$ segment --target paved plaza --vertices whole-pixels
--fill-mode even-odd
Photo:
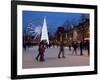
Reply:
[[[83,56],[80,56],[80,52],[79,48],[77,51],[77,55],[73,54],[72,55],[72,51],[69,51],[68,47],[66,47],[64,48],[65,52],[65,57],[67,58],[62,58],[58,59],[58,56],[57,58],[59,51],[59,47],[57,48],[56,46],[55,48],[53,47],[46,49],[45,54],[44,52],[45,57],[44,55],[45,59],[45,61],[44,62],[40,62],[35,59],[36,55],[37,57],[38,51],[38,47],[37,46],[33,46],[35,47],[26,48],[26,50],[23,49],[23,56],[22,61],[23,65],[22,63],[24,69],[31,68],[40,68],[55,67],[66,67],[71,66],[69,67],[76,66],[88,66],[89,64],[89,58],[87,50],[84,50],[83,52]]]

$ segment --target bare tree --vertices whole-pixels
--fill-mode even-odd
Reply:
[[[83,42],[84,41],[85,33],[86,31],[84,23],[85,23],[87,19],[87,15],[85,14],[81,14],[80,19],[80,25],[81,23],[80,27],[81,25],[80,31],[82,38]]]

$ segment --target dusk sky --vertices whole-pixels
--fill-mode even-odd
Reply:
[[[43,25],[43,21],[45,16],[46,18],[48,32],[52,32],[51,33],[52,36],[56,31],[58,27],[63,25],[65,29],[66,28],[67,29],[69,27],[74,24],[74,25],[78,25],[80,22],[80,17],[83,15],[79,13],[68,13],[54,12],[43,12],[29,11],[23,11],[23,29],[24,31],[27,27],[28,26],[31,24],[32,26],[30,27],[34,28],[40,26],[42,27]],[[89,18],[89,14],[85,14],[86,18],[90,19]]]

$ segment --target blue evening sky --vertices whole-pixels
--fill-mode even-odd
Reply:
[[[80,23],[80,17],[83,15],[79,13],[68,13],[54,12],[46,12],[32,11],[23,11],[23,30],[25,30],[27,26],[31,23],[33,25],[32,28],[35,28],[37,26],[42,26],[43,24],[44,17],[46,17],[47,26],[48,30],[48,32],[51,32],[51,34],[55,33],[58,27],[62,26],[63,25],[66,30],[68,27],[71,27],[71,25],[74,25],[72,24],[77,25]],[[87,18],[89,19],[89,14],[84,14],[86,17]]]

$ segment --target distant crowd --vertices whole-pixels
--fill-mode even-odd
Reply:
[[[78,43],[75,41],[73,43],[69,44],[68,48],[69,46],[69,51],[72,51],[72,55],[73,54],[77,55],[77,50],[80,49],[80,56],[84,55],[83,54],[83,51],[84,49],[87,50],[89,56],[90,52],[90,45],[89,41],[83,41],[85,42],[81,41],[82,42]],[[37,56],[36,57],[37,62],[38,60],[42,62],[43,61],[45,61],[44,57],[45,49],[49,48],[51,48],[46,45],[46,43],[45,45],[43,41],[41,41],[38,48],[38,52],[39,52]],[[64,44],[62,40],[59,46],[59,49],[58,58],[65,58],[65,55]]]

